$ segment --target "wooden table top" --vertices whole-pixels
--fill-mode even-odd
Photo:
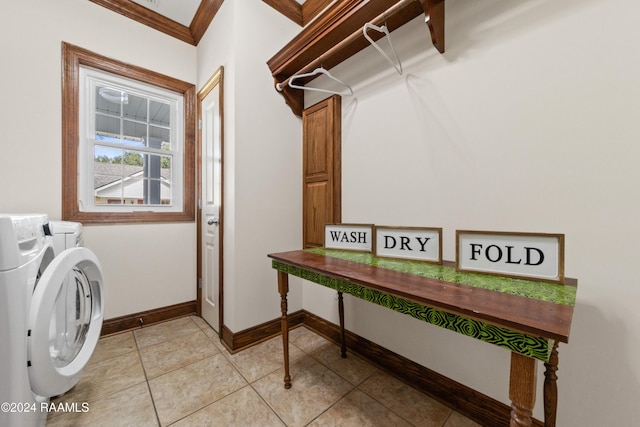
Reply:
[[[298,250],[267,255],[275,261],[399,297],[423,305],[465,317],[482,321],[512,330],[568,343],[578,280],[567,278],[564,285],[531,280],[517,279],[458,271],[449,263],[439,265],[407,260],[397,260],[375,257],[371,254],[315,248],[310,250]]]

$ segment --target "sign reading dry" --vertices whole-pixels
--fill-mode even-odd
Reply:
[[[384,257],[408,259],[438,263],[442,263],[442,242],[441,238],[442,232],[442,228],[403,227],[375,226],[376,243],[375,248],[375,255],[379,257]]]

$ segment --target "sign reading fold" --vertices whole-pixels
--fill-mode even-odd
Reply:
[[[530,279],[535,279],[564,284],[564,234],[520,233],[456,230],[456,269],[460,271],[478,272],[511,277]]]

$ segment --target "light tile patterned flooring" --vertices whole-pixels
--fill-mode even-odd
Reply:
[[[340,357],[339,347],[304,327],[290,331],[290,347],[292,388],[286,391],[283,386],[282,345],[281,338],[277,337],[233,355],[223,347],[214,331],[201,318],[190,316],[136,330],[102,338],[80,382],[71,391],[56,399],[54,403],[88,402],[89,412],[49,413],[46,427],[95,426],[115,427],[120,426],[210,426],[214,427],[237,426],[290,426],[358,426],[479,427],[475,423],[350,353],[345,360]]]

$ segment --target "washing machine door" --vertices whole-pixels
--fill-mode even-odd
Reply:
[[[28,339],[28,359],[27,363],[32,390],[40,396],[47,397],[59,395],[69,390],[79,381],[84,367],[93,353],[99,337],[103,319],[103,282],[100,265],[94,253],[83,247],[67,249],[53,259],[40,278],[34,290],[29,316]]]

